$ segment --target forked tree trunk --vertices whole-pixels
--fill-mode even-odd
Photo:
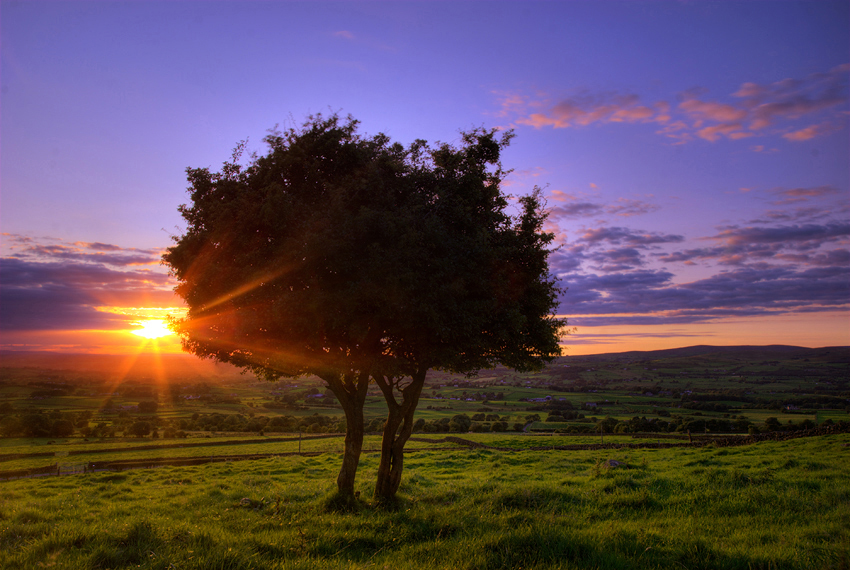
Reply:
[[[364,423],[363,408],[368,387],[369,373],[358,373],[335,378],[323,378],[336,396],[344,411],[346,420],[346,429],[345,444],[342,465],[337,480],[339,494],[349,500],[353,500],[355,496],[354,484],[362,448],[364,433]]]
[[[380,462],[379,462],[375,492],[375,498],[381,502],[388,502],[394,499],[401,482],[404,458],[403,453],[405,445],[412,433],[413,419],[428,368],[424,368],[413,375],[411,383],[398,391],[393,379],[375,375],[376,381],[383,393],[388,407],[388,416],[383,432]],[[397,390],[402,398],[400,404],[394,397]]]

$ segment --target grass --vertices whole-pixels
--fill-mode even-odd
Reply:
[[[364,499],[355,511],[335,511],[330,489],[339,466],[339,454],[329,453],[315,457],[279,457],[248,462],[19,480],[0,483],[0,568],[25,569],[47,566],[82,568],[244,568],[267,569],[454,568],[476,570],[504,568],[652,569],[657,568],[765,569],[848,568],[850,556],[850,437],[845,434],[731,448],[702,447],[681,450],[551,451],[432,450],[409,454],[397,509],[381,509]],[[362,498],[370,497],[377,466],[377,453],[364,453],[357,483]],[[488,443],[530,439],[519,436],[475,436]],[[609,458],[625,463],[628,467],[607,467]]]

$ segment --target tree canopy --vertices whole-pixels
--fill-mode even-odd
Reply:
[[[343,493],[351,492],[362,435],[362,408],[369,379],[379,385],[391,409],[384,435],[388,470],[397,462],[393,483],[376,488],[378,495],[394,495],[400,473],[400,454],[412,426],[412,416],[428,368],[471,374],[499,363],[522,370],[536,369],[560,353],[558,342],[565,322],[553,316],[558,290],[546,264],[552,236],[541,229],[545,219],[539,190],[518,200],[518,214],[509,215],[509,199],[499,188],[505,174],[499,159],[513,134],[481,129],[462,133],[460,144],[429,144],[419,139],[406,148],[382,134],[369,137],[357,133],[357,120],[312,116],[300,127],[267,135],[268,153],[240,164],[243,142],[218,174],[204,168],[187,168],[191,203],[179,207],[188,227],[163,257],[178,280],[177,292],[189,306],[186,318],[175,323],[186,351],[243,367],[269,379],[314,374],[326,381],[343,406],[347,421],[346,454],[338,482]]]

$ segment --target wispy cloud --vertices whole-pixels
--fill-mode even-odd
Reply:
[[[822,124],[812,125],[799,130],[787,133],[782,137],[790,141],[796,141],[796,142],[809,140],[838,130],[838,126],[830,123],[820,123]]]
[[[770,192],[774,195],[780,198],[772,203],[779,205],[802,202],[819,198],[843,195],[847,196],[847,191],[843,192],[834,186],[817,186],[819,187],[784,189],[776,189]]]
[[[571,96],[556,99],[546,95],[527,96],[514,93],[499,93],[499,116],[511,119],[514,125],[524,125],[539,128],[549,127],[557,129],[577,128],[606,123],[655,123],[662,126],[656,132],[683,144],[698,138],[712,142],[724,139],[735,140],[764,135],[779,135],[789,141],[805,141],[846,128],[847,115],[840,110],[848,104],[848,79],[850,64],[844,64],[824,73],[816,73],[801,79],[786,79],[770,84],[745,83],[724,101],[707,99],[705,89],[691,89],[680,94],[676,105],[664,100],[644,102],[638,94],[613,92],[597,93],[583,91]],[[799,126],[798,121],[811,119],[817,122]],[[764,146],[755,145],[754,149],[764,150]]]
[[[643,104],[638,96],[634,94],[606,93],[600,94],[583,93],[551,104],[543,102],[531,102],[525,98],[514,95],[504,97],[501,102],[502,108],[500,115],[509,116],[526,107],[545,107],[543,111],[516,118],[516,124],[533,126],[539,128],[549,126],[556,128],[564,128],[586,126],[595,123],[620,122],[624,123],[647,122],[664,122],[668,120],[669,103],[661,102],[649,105]]]
[[[159,249],[149,249],[127,248],[111,244],[96,242],[76,242],[70,243],[59,240],[47,238],[36,240],[31,237],[5,233],[4,238],[4,255],[21,259],[45,261],[70,260],[86,263],[97,263],[120,267],[129,266],[159,265],[163,251]]]
[[[620,198],[612,203],[605,204],[580,196],[571,195],[560,191],[552,191],[551,196],[552,200],[559,203],[549,209],[550,217],[554,220],[571,219],[595,217],[603,215],[610,215],[622,217],[630,217],[649,213],[659,210],[659,205],[643,201],[625,198]]]

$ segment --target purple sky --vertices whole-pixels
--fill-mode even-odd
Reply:
[[[267,128],[299,124],[309,113],[337,111],[359,119],[365,133],[383,132],[406,145],[416,138],[457,142],[459,130],[477,126],[515,128],[517,136],[502,158],[513,171],[506,190],[517,195],[544,186],[560,248],[552,257],[552,268],[568,288],[560,310],[578,330],[564,341],[573,354],[705,344],[786,344],[817,346],[850,344],[850,170],[848,83],[850,72],[850,5],[846,1],[536,2],[0,2],[2,48],[0,138],[0,226],[3,232],[0,274],[0,348],[113,351],[129,349],[131,321],[177,304],[158,256],[182,224],[176,206],[186,201],[185,167],[219,167],[240,139],[259,152]]]

